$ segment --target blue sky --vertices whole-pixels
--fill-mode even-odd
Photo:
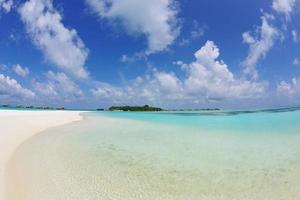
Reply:
[[[297,105],[300,99],[300,23],[299,0],[266,0],[240,1],[230,0],[222,1],[212,0],[208,1],[166,0],[76,0],[72,1],[60,0],[0,0],[0,104],[26,104],[60,106],[76,108],[90,108],[129,104],[131,105],[142,104],[158,105],[166,108],[215,107],[233,108]]]

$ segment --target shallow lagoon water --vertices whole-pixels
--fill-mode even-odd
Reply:
[[[16,153],[12,161],[10,175],[14,177],[13,181],[10,185],[10,190],[14,190],[10,199],[40,200],[81,199],[93,200],[100,199],[147,199],[151,200],[186,199],[196,200],[222,199],[300,199],[300,111],[296,109],[284,109],[282,110],[258,110],[249,112],[231,111],[136,113],[114,112],[86,113],[83,121],[60,127],[50,129],[32,138],[21,146]]]

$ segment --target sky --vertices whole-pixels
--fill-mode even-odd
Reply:
[[[0,0],[0,104],[19,105],[54,106],[73,108],[106,108],[112,105],[142,105],[146,104],[168,108],[242,108],[288,106],[300,105],[300,0],[258,0],[246,1],[226,0],[222,1],[216,0],[191,1],[185,0],[91,0]]]

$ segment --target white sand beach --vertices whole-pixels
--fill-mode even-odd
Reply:
[[[0,170],[0,200],[5,199],[6,168],[10,159],[17,147],[33,135],[38,133],[46,129],[80,120],[82,119],[79,111],[27,111],[5,110],[0,110]]]

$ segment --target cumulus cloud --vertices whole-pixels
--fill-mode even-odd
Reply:
[[[182,70],[186,73],[186,77],[181,79],[171,72],[165,72],[154,69],[151,73],[141,77],[137,77],[134,81],[122,88],[106,84],[101,84],[91,91],[94,96],[101,100],[111,101],[125,103],[144,102],[142,103],[153,102],[177,102],[186,103],[212,101],[240,99],[249,99],[258,98],[264,95],[266,85],[263,83],[237,78],[233,74],[222,60],[218,60],[220,52],[217,46],[211,41],[207,41],[203,47],[194,54],[196,59],[194,62],[187,64],[181,61],[175,62],[176,65],[180,65]]]
[[[67,102],[80,99],[83,97],[83,93],[79,86],[73,81],[65,74],[60,72],[61,73],[57,73],[50,71],[49,70],[46,74],[46,81],[44,82],[33,82],[36,93],[45,99],[52,100],[61,100]]]
[[[274,18],[273,16],[268,14],[264,14],[261,18],[262,22],[261,26],[256,30],[256,33],[254,37],[250,32],[246,32],[242,34],[244,43],[248,44],[249,46],[249,52],[247,57],[243,62],[243,66],[245,67],[244,72],[246,75],[250,75],[253,79],[258,79],[258,74],[256,68],[257,62],[261,59],[265,57],[266,55],[274,45],[275,42],[278,38],[280,34],[278,29],[275,27],[271,25],[271,21],[275,19]]]
[[[294,78],[290,81],[292,82],[281,81],[277,86],[277,92],[279,95],[291,97],[298,96],[300,96],[300,79]]]
[[[128,33],[142,34],[147,37],[148,43],[148,48],[146,52],[149,54],[165,50],[168,46],[172,44],[178,35],[179,30],[177,21],[176,16],[178,11],[175,4],[175,0],[153,0],[151,1],[145,0],[85,0],[90,7],[98,16],[111,22],[117,21],[126,27]]]
[[[295,6],[296,2],[296,0],[273,0],[273,2],[272,6],[275,11],[281,13],[285,15],[289,18],[289,17],[293,10]]]
[[[22,20],[25,24],[27,31],[31,37],[35,45],[40,49],[41,49],[47,59],[58,67],[74,77],[79,78],[88,78],[88,73],[85,68],[84,65],[88,55],[88,50],[78,35],[76,30],[68,28],[62,23],[62,17],[58,11],[54,7],[51,0],[29,0],[22,5],[19,10],[20,15]]]
[[[185,87],[185,91],[191,94],[201,97],[205,97],[208,99],[231,99],[250,98],[254,98],[262,95],[264,91],[264,84],[236,78],[232,72],[230,71],[228,67],[222,60],[217,60],[220,54],[219,49],[212,41],[208,41],[202,48],[195,53],[196,62],[195,61],[188,65],[187,70],[188,74],[188,78],[184,81]]]
[[[106,100],[106,99],[108,100],[113,99],[115,101],[121,100],[120,101],[124,98],[124,95],[122,89],[117,87],[114,87],[108,84],[100,83],[102,84],[98,84],[99,86],[97,88],[93,89],[91,89],[92,95],[99,99]]]
[[[35,93],[30,90],[23,87],[19,84],[16,80],[2,74],[0,74],[0,97],[3,98],[3,97],[14,98],[18,97],[19,98],[33,98],[35,97]]]
[[[105,83],[98,83],[96,87],[90,91],[93,95],[93,96],[100,100],[105,101],[117,103],[139,103],[154,102],[158,103],[164,101],[174,100],[178,100],[182,98],[181,83],[179,79],[172,73],[157,71],[155,68],[151,73],[144,76],[139,76],[129,84],[123,87],[119,87],[115,86]]]
[[[13,0],[0,0],[0,12],[2,9],[5,13],[9,13],[11,10],[13,6]]]
[[[16,74],[22,77],[25,77],[30,73],[28,68],[26,67],[22,67],[21,65],[17,64],[13,66],[13,69]]]

